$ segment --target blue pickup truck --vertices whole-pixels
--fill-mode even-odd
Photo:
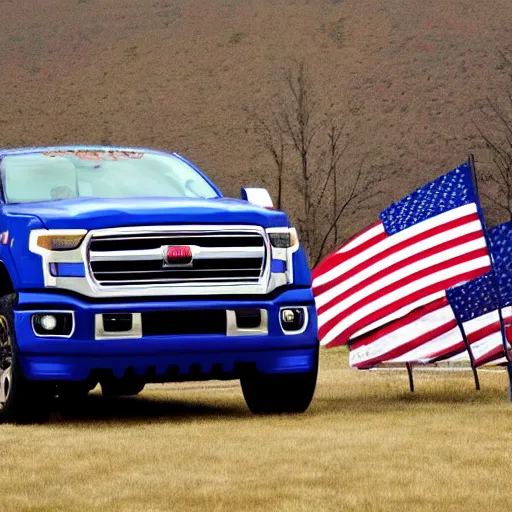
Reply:
[[[269,194],[263,189],[242,189],[242,200],[225,198],[200,170],[179,155],[144,149],[76,146],[0,150],[1,193],[0,212],[0,416],[8,422],[36,418],[50,410],[55,398],[77,401],[100,383],[104,396],[136,395],[149,383],[239,378],[247,405],[253,413],[304,412],[310,404],[316,384],[318,361],[317,322],[307,260],[286,214],[272,209]]]

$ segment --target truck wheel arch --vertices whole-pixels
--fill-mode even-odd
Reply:
[[[0,261],[0,297],[10,294],[14,293],[14,286],[9,272],[6,266],[3,261]]]

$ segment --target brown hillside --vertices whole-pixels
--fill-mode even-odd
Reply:
[[[259,109],[279,89],[278,72],[293,58],[305,58],[324,104],[336,103],[342,111],[354,141],[344,163],[353,167],[363,153],[370,154],[366,164],[377,172],[399,170],[399,174],[375,206],[345,222],[345,236],[373,219],[379,208],[464,160],[469,151],[474,151],[481,165],[486,157],[474,123],[481,123],[479,108],[487,97],[500,97],[509,78],[501,67],[498,50],[507,50],[512,41],[512,11],[509,0],[447,0],[436,2],[392,0],[208,0],[0,0],[0,131],[2,147],[60,143],[99,143],[156,147],[177,150],[201,166],[227,194],[237,196],[241,185],[273,184],[268,175],[273,166],[248,127],[244,106]],[[293,189],[286,194],[287,209],[295,210]]]

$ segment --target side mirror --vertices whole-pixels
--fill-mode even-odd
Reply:
[[[269,193],[266,189],[262,188],[241,188],[241,199],[245,200],[254,205],[269,209],[273,209],[273,203],[271,197]]]

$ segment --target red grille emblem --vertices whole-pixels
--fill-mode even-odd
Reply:
[[[164,251],[164,255],[165,263],[169,265],[186,265],[192,263],[193,257],[192,250],[190,246],[167,246]]]

